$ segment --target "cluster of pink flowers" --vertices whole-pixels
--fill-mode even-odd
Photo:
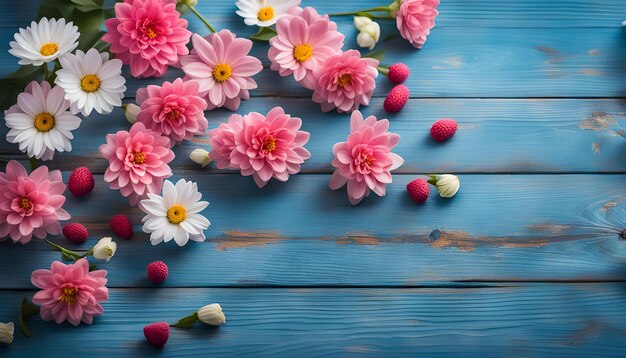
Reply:
[[[358,111],[354,111],[351,116],[350,133],[346,141],[335,144],[333,151],[335,157],[331,164],[336,168],[331,178],[329,186],[333,191],[347,185],[347,191],[349,200],[352,205],[356,205],[372,191],[381,197],[386,195],[386,185],[392,182],[391,171],[401,166],[404,162],[403,158],[390,151],[399,143],[400,135],[388,132],[389,124],[387,119],[378,120],[373,116],[369,116],[364,120],[362,114]]]
[[[268,55],[272,63],[270,68],[278,71],[281,76],[293,75],[296,81],[306,88],[313,90],[313,100],[321,105],[322,110],[326,112],[336,108],[339,112],[348,112],[358,109],[360,105],[368,105],[375,86],[375,79],[378,74],[377,68],[379,61],[375,59],[361,57],[360,52],[353,50],[342,52],[344,36],[337,31],[337,25],[329,19],[328,15],[320,16],[314,8],[308,7],[303,9],[297,8],[290,10],[288,15],[281,17],[277,22],[276,30],[278,35],[270,40],[270,48]]]
[[[304,147],[310,136],[308,132],[300,130],[302,123],[300,118],[292,117],[280,107],[275,107],[266,115],[255,112],[242,116],[235,114],[230,117],[227,123],[223,123],[217,128],[210,131],[211,157],[217,164],[218,168],[240,170],[243,176],[253,176],[255,182],[260,189],[272,178],[282,181],[287,181],[290,174],[299,173],[301,165],[306,159],[310,158],[310,154]]]

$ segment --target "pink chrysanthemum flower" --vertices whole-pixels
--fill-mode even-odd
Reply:
[[[333,151],[335,157],[331,164],[336,168],[331,178],[329,186],[333,191],[347,185],[347,191],[349,200],[352,205],[356,205],[372,191],[381,196],[385,196],[386,190],[386,184],[392,183],[392,177],[390,171],[400,167],[404,161],[399,155],[391,152],[400,140],[400,136],[396,134],[387,132],[389,125],[388,119],[378,120],[373,116],[369,116],[364,120],[360,111],[353,111],[351,118],[350,128],[351,132],[346,141],[335,144]]]
[[[142,108],[137,117],[138,121],[142,123],[148,128],[170,138],[172,145],[180,143],[184,140],[191,140],[194,135],[202,135],[209,125],[203,111],[208,107],[206,103],[198,94],[199,87],[196,81],[185,81],[179,78],[172,83],[164,82],[162,86],[151,85],[137,91],[137,103]]]
[[[124,197],[128,197],[131,205],[136,205],[140,199],[146,198],[148,193],[160,193],[164,179],[173,175],[168,163],[174,159],[174,154],[171,150],[169,138],[161,135],[157,132],[146,128],[143,123],[138,122],[133,125],[129,131],[120,131],[106,136],[106,144],[100,146],[99,150],[105,158],[109,160],[109,165],[104,174],[104,180],[109,183],[111,189],[119,190]]]
[[[125,0],[124,2],[115,4],[115,17],[104,21],[108,31],[101,39],[110,44],[110,51],[125,64],[130,65],[131,75],[135,77],[161,77],[167,70],[169,65],[177,63],[180,56],[189,54],[187,46],[192,32],[187,30],[188,21],[179,17],[180,13],[176,11],[176,2],[169,0]]]
[[[16,161],[11,161],[7,164],[5,173],[0,172],[0,239],[10,237],[13,242],[28,243],[34,236],[43,240],[48,234],[57,235],[61,233],[61,226],[58,220],[70,220],[70,214],[61,207],[65,201],[63,194],[65,187],[63,183],[60,171],[56,170],[49,172],[47,166],[40,166],[29,175],[24,167]]]
[[[396,25],[402,37],[406,39],[416,48],[421,48],[426,41],[431,29],[436,25],[434,21],[438,13],[437,7],[441,1],[438,0],[403,0],[396,14]]]
[[[213,150],[210,155],[216,161],[218,168],[240,169],[243,176],[253,176],[255,182],[260,189],[273,177],[281,181],[287,181],[290,174],[299,173],[301,165],[306,159],[310,158],[310,154],[303,146],[308,142],[309,136],[308,132],[300,130],[302,121],[285,113],[281,107],[275,107],[265,116],[259,113],[252,112],[244,116],[232,115],[227,124],[223,124],[209,133]]]
[[[337,108],[338,112],[350,112],[358,109],[360,105],[368,105],[375,86],[375,79],[378,75],[377,68],[379,61],[372,58],[361,58],[359,51],[355,50],[349,50],[343,53],[330,56],[320,65],[314,68],[313,72],[317,81],[312,98],[314,102],[320,103],[323,111],[327,112]]]
[[[190,55],[181,58],[182,69],[189,78],[199,83],[201,93],[206,95],[209,110],[220,107],[225,107],[233,111],[237,110],[242,99],[249,99],[249,90],[257,88],[257,84],[251,77],[259,73],[263,67],[260,60],[248,54],[252,46],[252,41],[244,38],[238,38],[228,30],[222,30],[205,38],[196,34],[192,36],[193,49]]]
[[[336,31],[337,27],[335,23],[329,20],[328,16],[320,16],[313,7],[308,7],[297,11],[293,11],[294,15],[287,15],[278,20],[276,29],[278,35],[269,40],[271,46],[268,52],[268,56],[271,61],[271,69],[279,72],[280,76],[288,76],[293,74],[295,79],[308,89],[313,89],[315,85],[315,79],[312,71],[329,56],[340,53],[343,45],[344,35]]]
[[[54,320],[58,325],[67,320],[70,324],[77,326],[82,322],[86,324],[92,324],[94,316],[102,315],[103,311],[101,304],[108,299],[107,276],[107,270],[89,271],[89,264],[87,259],[83,258],[72,264],[67,265],[59,261],[54,261],[51,265],[50,270],[44,269],[35,270],[32,274],[31,279],[32,284],[41,289],[34,296],[32,301],[40,306],[40,315],[43,320],[48,321]]]

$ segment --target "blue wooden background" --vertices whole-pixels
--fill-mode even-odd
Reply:
[[[351,356],[355,355],[396,356],[624,356],[626,351],[626,242],[617,234],[626,227],[626,140],[614,133],[626,123],[626,30],[619,25],[626,17],[625,0],[443,0],[435,29],[421,52],[398,38],[381,44],[388,51],[384,63],[407,62],[413,71],[408,82],[412,97],[402,113],[386,116],[381,103],[391,84],[380,77],[373,101],[363,112],[391,119],[391,130],[403,136],[396,151],[406,159],[384,198],[370,197],[357,207],[349,206],[345,193],[328,191],[332,143],[345,139],[349,122],[347,114],[323,114],[310,99],[310,93],[266,68],[257,78],[260,87],[238,112],[265,111],[278,104],[304,121],[303,128],[312,133],[308,148],[313,155],[300,174],[283,183],[272,183],[260,191],[250,178],[212,168],[200,169],[186,158],[193,148],[206,146],[207,137],[176,147],[175,176],[196,181],[211,204],[205,213],[212,223],[204,244],[150,246],[145,234],[136,233],[132,240],[119,242],[116,257],[101,266],[109,271],[110,300],[104,304],[105,314],[89,326],[74,327],[31,319],[32,338],[17,333],[13,345],[0,348],[2,357],[133,356]],[[129,126],[120,109],[108,116],[92,115],[77,132],[72,153],[56,155],[50,166],[62,170],[65,178],[78,164],[90,167],[98,177],[95,192],[84,200],[69,198],[66,206],[75,221],[86,225],[92,236],[83,250],[108,233],[108,218],[121,211],[139,224],[142,214],[105,185],[102,176],[106,164],[97,151],[106,134]],[[32,270],[49,266],[59,255],[40,241],[25,246],[0,243],[0,321],[17,321],[18,301],[34,292],[29,278]],[[166,347],[160,352],[143,341],[142,326],[155,321],[173,321],[212,301],[221,303],[229,322],[218,329],[174,330]],[[18,27],[25,27],[36,14],[37,1],[0,1],[0,76],[15,70],[17,60],[7,53],[9,40]],[[414,205],[404,192],[407,182],[424,173],[458,173],[463,186],[453,201],[432,196],[424,206]],[[229,28],[242,37],[255,31],[234,14],[234,1],[200,1],[197,7],[217,28]],[[444,144],[433,144],[428,135],[430,123],[441,117],[455,117],[461,126],[455,138]],[[323,13],[382,5],[380,1],[303,0]],[[145,265],[163,259],[170,267],[170,278],[158,289],[145,278]],[[131,101],[137,88],[178,77],[182,72],[173,69],[163,79],[129,80],[126,101]],[[356,47],[351,18],[336,18],[351,47]],[[15,146],[0,139],[0,158],[23,158]],[[229,111],[208,112],[211,129],[227,119]],[[253,51],[267,66],[266,45],[255,44]],[[204,35],[208,32],[198,20],[188,16],[192,30]],[[383,24],[383,38],[393,27],[392,22]]]

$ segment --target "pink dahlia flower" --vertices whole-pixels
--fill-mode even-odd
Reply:
[[[400,167],[404,161],[399,155],[391,152],[400,140],[400,136],[396,134],[387,132],[389,125],[388,119],[378,120],[373,116],[369,116],[364,120],[362,114],[358,111],[353,111],[351,118],[350,128],[351,132],[346,141],[335,144],[333,151],[335,157],[331,164],[336,168],[330,180],[330,189],[335,190],[347,184],[348,197],[351,204],[356,205],[372,191],[381,196],[385,196],[386,190],[386,184],[392,183],[392,177],[390,171]]]
[[[416,48],[421,48],[426,41],[431,29],[435,26],[434,20],[438,14],[437,7],[441,1],[438,0],[403,0],[396,15],[396,25],[402,37],[406,39]]]
[[[59,170],[49,172],[47,166],[40,166],[29,175],[24,167],[16,161],[11,161],[7,164],[5,173],[0,173],[0,238],[10,237],[13,242],[25,244],[31,240],[33,235],[40,239],[44,239],[48,234],[57,235],[61,233],[61,227],[59,220],[70,220],[70,214],[61,208],[65,201],[63,194],[65,187]]]
[[[287,181],[290,174],[295,174],[299,172],[302,163],[310,157],[310,153],[303,147],[309,140],[309,132],[300,130],[302,121],[285,113],[281,107],[275,107],[265,116],[259,113],[252,112],[244,116],[232,115],[227,124],[223,124],[209,133],[213,150],[210,155],[216,161],[218,168],[224,168],[239,169],[244,177],[252,175],[258,187],[262,189],[272,177],[282,181]]]
[[[184,81],[179,78],[172,83],[164,82],[162,86],[151,85],[144,89],[140,89],[137,93],[137,102],[141,109],[137,117],[138,121],[142,123],[148,128],[170,138],[172,145],[180,143],[184,140],[191,140],[194,135],[202,135],[209,125],[203,111],[208,107],[206,103],[198,94],[199,87],[197,81]]]
[[[92,324],[94,316],[99,316],[104,312],[101,303],[108,299],[107,276],[107,270],[96,270],[89,273],[89,264],[87,259],[83,258],[72,264],[67,265],[59,261],[52,262],[50,270],[44,269],[35,270],[30,277],[33,285],[41,289],[34,296],[32,301],[40,306],[40,315],[43,320],[49,321],[53,320],[58,324],[67,321],[76,327],[81,321],[87,324]]]
[[[142,77],[162,76],[167,70],[169,65],[177,64],[180,56],[190,53],[186,46],[189,41],[191,34],[187,29],[188,22],[180,17],[180,13],[176,11],[176,2],[169,0],[125,0],[124,2],[115,4],[115,17],[104,21],[108,31],[101,39],[110,44],[110,51],[125,64],[130,65],[131,76]]]
[[[193,49],[190,55],[181,58],[182,69],[189,78],[198,82],[201,94],[206,94],[209,110],[220,107],[225,107],[233,111],[237,110],[242,99],[249,99],[249,90],[257,88],[257,84],[251,77],[259,73],[263,67],[260,60],[248,54],[252,46],[252,41],[244,38],[238,38],[228,30],[222,30],[205,38],[196,34],[192,36]]]
[[[106,139],[106,144],[101,145],[99,149],[103,156],[110,161],[104,175],[104,180],[109,183],[111,189],[119,190],[124,197],[128,197],[132,206],[136,205],[140,199],[146,198],[148,193],[160,193],[164,180],[173,174],[168,164],[174,159],[174,154],[170,148],[170,142],[169,138],[161,135],[157,132],[146,128],[143,123],[137,122],[131,127],[130,131],[119,131],[115,134],[107,134]]]
[[[277,23],[277,35],[270,40],[270,47],[268,56],[271,61],[271,69],[279,72],[280,76],[288,76],[293,74],[295,79],[308,89],[313,89],[315,85],[315,79],[313,75],[313,69],[323,62],[327,57],[340,53],[343,46],[344,35],[336,31],[337,27],[335,23],[329,20],[328,16],[320,16],[313,7],[308,7],[299,11],[297,15],[289,15],[280,18]]]
[[[350,112],[358,109],[360,105],[368,105],[375,86],[375,79],[378,75],[377,68],[379,61],[372,58],[361,58],[359,51],[355,50],[349,50],[343,53],[330,56],[320,65],[314,68],[313,72],[317,81],[312,98],[314,102],[320,103],[323,111],[327,112],[337,108],[338,112]]]

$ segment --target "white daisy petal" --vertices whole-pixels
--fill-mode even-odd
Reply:
[[[239,8],[235,13],[244,19],[244,23],[249,26],[258,26],[267,27],[275,24],[279,18],[288,14],[288,11],[300,5],[301,0],[262,1],[256,0],[238,0],[235,5]]]
[[[143,232],[151,234],[150,239],[153,245],[174,240],[178,246],[185,246],[189,240],[201,242],[205,240],[204,231],[209,227],[210,221],[199,213],[209,204],[205,201],[201,201],[202,195],[198,192],[198,188],[196,183],[181,179],[175,184],[168,180],[163,183],[162,196],[154,194],[148,194],[148,199],[142,200],[139,207],[146,214],[142,220],[143,224]]]
[[[68,53],[75,49],[78,45],[78,28],[71,22],[66,24],[64,19],[57,20],[55,19],[49,20],[44,17],[37,23],[33,21],[30,26],[25,29],[21,29],[14,36],[15,41],[11,41],[9,53],[19,58],[19,64],[24,65],[31,65],[38,66],[53,61],[63,54]]]
[[[108,60],[108,54],[101,53],[92,48],[87,53],[77,50],[75,54],[65,54],[60,59],[62,67],[57,73],[56,84],[65,90],[65,98],[71,102],[71,109],[73,113],[81,113],[86,116],[90,115],[93,110],[101,114],[108,114],[112,112],[114,107],[118,107],[122,104],[121,100],[124,96],[125,86],[125,80],[121,73],[122,62],[118,59]]]

